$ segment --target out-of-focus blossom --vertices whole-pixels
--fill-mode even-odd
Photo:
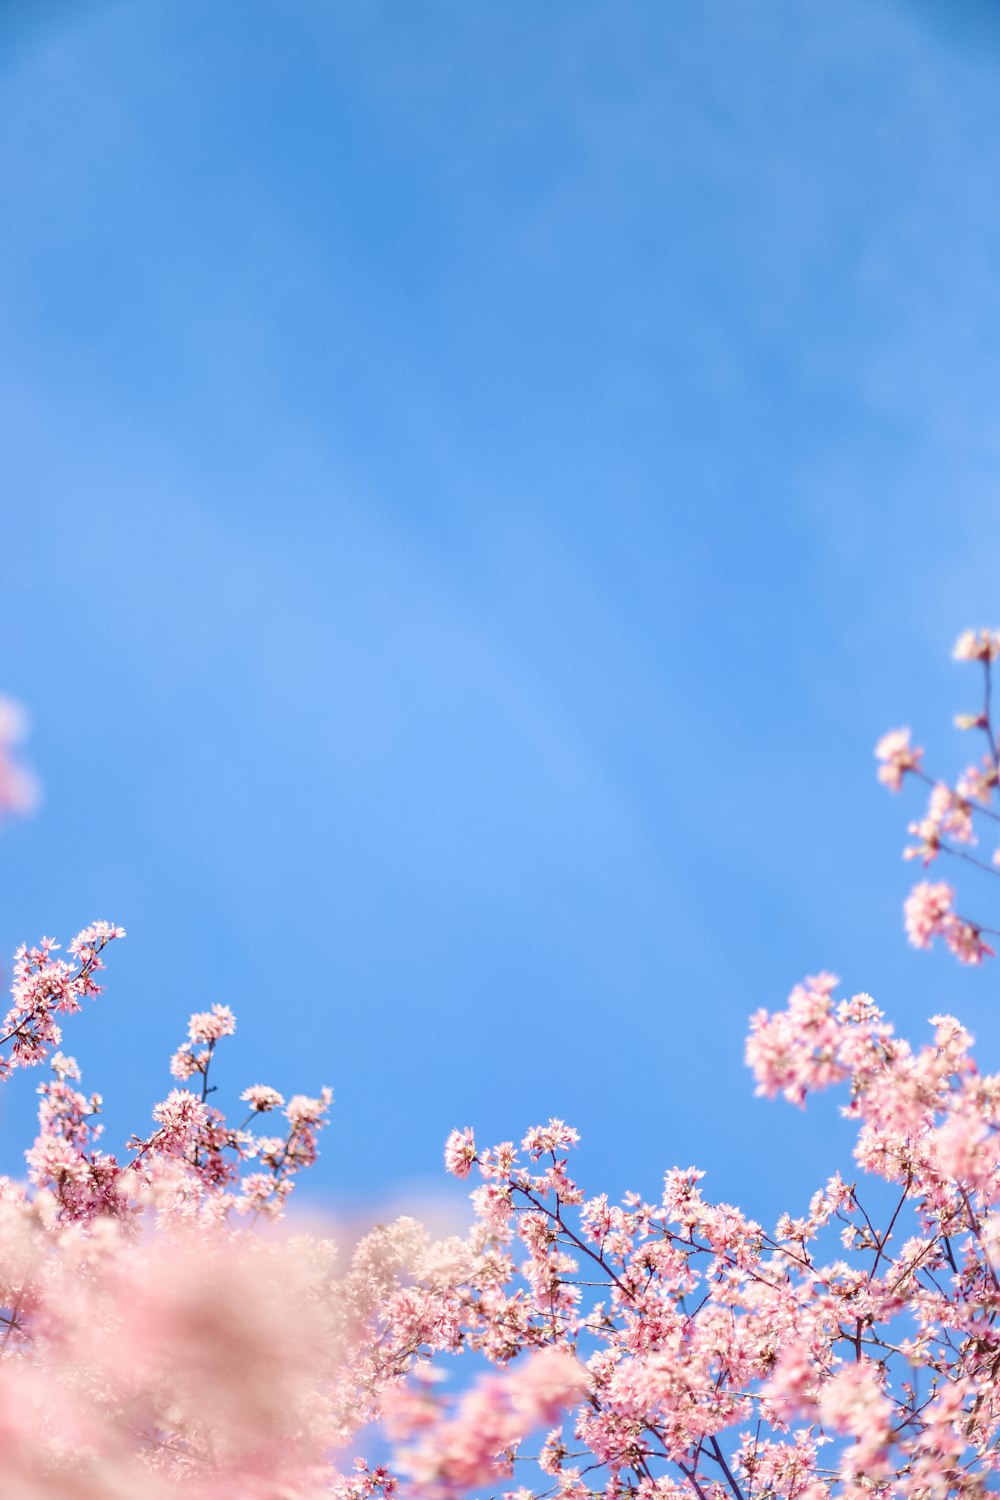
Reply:
[[[980,661],[991,664],[1000,654],[1000,631],[991,631],[985,628],[978,631],[966,630],[959,636],[953,651],[953,659],[961,661]]]
[[[20,763],[17,753],[18,747],[26,737],[28,725],[27,716],[21,705],[9,698],[0,695],[0,820],[9,815],[29,815],[37,809],[41,794],[40,784],[34,774]]]
[[[401,1218],[367,1235],[346,1255],[322,1234],[254,1234],[254,1225],[280,1219],[298,1173],[313,1162],[333,1094],[295,1095],[285,1109],[284,1133],[269,1138],[232,1125],[209,1101],[209,1069],[217,1044],[235,1032],[234,1013],[222,1005],[191,1016],[187,1036],[199,1088],[174,1087],[153,1109],[151,1133],[134,1137],[122,1157],[101,1149],[100,1095],[82,1093],[77,1061],[58,1050],[61,1018],[101,991],[96,979],[107,945],[124,937],[122,928],[100,921],[81,931],[62,960],[52,938],[17,954],[11,1007],[0,1043],[4,1070],[49,1062],[51,1071],[39,1087],[38,1134],[26,1153],[28,1183],[0,1180],[0,1493],[14,1500],[305,1500],[362,1494],[339,1462],[352,1435],[379,1416],[383,1394],[436,1350],[458,1348],[465,1284],[477,1275],[482,1253],[471,1242],[433,1241],[414,1219]],[[265,1084],[244,1090],[251,1120],[284,1106],[282,1095]],[[390,1495],[395,1481],[386,1471],[365,1469],[370,1494]],[[532,1395],[532,1414],[544,1405],[545,1391]]]
[[[918,948],[927,948],[936,934],[942,933],[953,918],[954,889],[946,882],[931,883],[923,880],[915,886],[906,900],[904,908],[906,934],[911,944]]]
[[[882,764],[878,767],[877,778],[893,792],[900,791],[905,774],[919,769],[923,751],[911,745],[911,731],[907,729],[896,729],[885,734],[876,745],[874,754]]]

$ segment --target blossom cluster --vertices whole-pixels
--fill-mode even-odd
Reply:
[[[61,1049],[61,1019],[98,994],[104,949],[125,936],[122,928],[99,921],[78,935],[62,960],[51,938],[16,955],[11,1009],[3,1029],[2,1077],[19,1067],[49,1065],[39,1088],[38,1134],[26,1152],[27,1181],[0,1178],[0,1465],[3,1493],[19,1500],[162,1500],[176,1494],[200,1500],[273,1500],[354,1493],[356,1472],[343,1475],[336,1461],[354,1432],[379,1417],[381,1397],[413,1364],[461,1343],[461,1288],[472,1273],[476,1255],[462,1239],[434,1241],[418,1223],[405,1217],[365,1235],[346,1254],[328,1234],[259,1232],[281,1220],[297,1174],[313,1164],[332,1100],[330,1089],[285,1098],[266,1083],[244,1089],[245,1118],[233,1126],[210,1102],[210,1070],[218,1043],[235,1032],[235,1015],[223,1004],[194,1015],[170,1067],[178,1083],[152,1111],[151,1127],[116,1154],[101,1149],[100,1095],[82,1091],[79,1064]]]
[[[1000,1077],[981,1076],[971,1056],[971,1037],[954,1018],[935,1016],[932,1040],[916,1052],[898,1037],[868,995],[836,1000],[836,979],[823,974],[795,988],[784,1011],[753,1016],[746,1054],[760,1092],[803,1103],[809,1094],[833,1086],[847,1087],[846,1113],[858,1123],[855,1168],[889,1184],[894,1196],[881,1228],[854,1181],[835,1174],[816,1192],[804,1213],[766,1228],[733,1205],[708,1200],[697,1168],[669,1169],[659,1198],[588,1196],[568,1173],[575,1133],[558,1120],[526,1134],[519,1153],[510,1141],[481,1151],[469,1130],[454,1132],[445,1151],[453,1173],[479,1172],[473,1199],[489,1255],[468,1317],[467,1340],[490,1360],[513,1371],[527,1350],[561,1354],[565,1411],[533,1454],[497,1435],[498,1474],[522,1463],[542,1479],[508,1494],[679,1500],[888,1496],[909,1500],[994,1492],[1000,1463]],[[422,1493],[458,1495],[450,1479],[455,1419],[424,1394],[419,1419]],[[493,1431],[479,1407],[467,1426]]]
[[[53,957],[60,945],[50,938],[42,938],[39,944],[31,948],[22,946],[15,955],[11,1005],[2,1024],[0,1048],[10,1042],[10,1051],[0,1053],[0,1078],[7,1077],[14,1069],[39,1064],[60,1043],[62,1034],[57,1016],[78,1012],[85,997],[99,995],[100,987],[93,977],[104,965],[100,955],[109,943],[124,936],[124,929],[98,921],[79,934],[70,946],[71,962]]]
[[[759,1093],[803,1106],[819,1091],[841,1089],[857,1133],[851,1170],[823,1182],[803,1210],[766,1227],[736,1205],[710,1200],[698,1167],[669,1167],[656,1195],[588,1193],[571,1167],[579,1133],[559,1118],[486,1148],[471,1127],[453,1130],[444,1148],[447,1171],[472,1185],[469,1233],[436,1240],[410,1217],[377,1226],[348,1248],[286,1216],[297,1175],[314,1164],[333,1095],[283,1094],[265,1081],[245,1087],[236,1124],[212,1103],[219,1050],[236,1032],[236,1015],[222,1003],[194,1013],[169,1065],[174,1085],[119,1153],[103,1148],[100,1095],[84,1092],[79,1065],[62,1049],[64,1021],[98,994],[106,950],[125,932],[97,921],[62,951],[51,938],[18,952],[0,1046],[0,1081],[19,1068],[45,1067],[25,1181],[0,1177],[0,1491],[17,1500],[457,1500],[498,1495],[519,1500],[973,1500],[1000,1491],[1000,1075],[978,1070],[969,1033],[953,1016],[934,1016],[929,1041],[913,1049],[866,994],[838,998],[838,979],[823,972],[796,985],[783,1009],[752,1016],[745,1054]],[[914,825],[913,857],[957,856],[993,868],[970,853],[999,786],[989,693],[1000,633],[966,633],[955,653],[985,670],[985,708],[962,725],[988,734],[991,754],[950,788],[933,781],[927,817]],[[938,936],[967,964],[991,954],[984,928],[957,914],[951,886],[923,880],[907,900],[907,933],[918,947]],[[921,752],[900,729],[879,742],[880,779],[893,790],[924,775]]]
[[[1000,631],[964,631],[952,652],[957,661],[978,663],[983,673],[983,700],[980,710],[955,716],[958,729],[982,733],[987,750],[978,762],[969,763],[953,784],[931,777],[923,767],[924,750],[912,744],[910,729],[900,728],[888,732],[877,742],[878,778],[892,792],[899,792],[907,778],[923,782],[930,788],[926,812],[907,826],[914,841],[904,849],[904,858],[920,860],[925,868],[943,855],[990,876],[1000,876],[1000,846],[986,860],[978,851],[985,829],[997,835],[1000,822],[1000,738],[992,716],[992,669],[1000,654]],[[927,949],[938,936],[961,963],[975,965],[996,954],[988,939],[1000,932],[959,914],[955,909],[956,891],[947,881],[919,881],[903,904],[906,935],[913,946]]]

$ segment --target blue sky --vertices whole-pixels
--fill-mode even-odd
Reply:
[[[66,1038],[107,1102],[109,1145],[147,1119],[190,1010],[225,1001],[239,1013],[224,1083],[335,1090],[338,1106],[312,1193],[331,1205],[415,1192],[440,1180],[440,1145],[454,1123],[503,1139],[554,1113],[582,1128],[589,1184],[652,1191],[664,1166],[699,1161],[715,1194],[767,1213],[796,1205],[845,1155],[835,1114],[756,1102],[741,1060],[746,1016],[821,966],[872,992],[910,1033],[936,1010],[956,1010],[979,1037],[987,1067],[1000,1063],[997,968],[975,975],[907,949],[901,930],[903,807],[875,787],[871,746],[885,727],[911,722],[950,772],[962,751],[948,724],[972,683],[947,657],[960,628],[999,621],[996,391],[1000,382],[1000,34],[991,7],[844,0],[844,4],[419,4],[171,0],[41,7],[8,1],[0,17],[0,441],[2,687],[32,707],[31,758],[47,789],[40,816],[3,832],[2,947],[106,916],[129,928],[99,1005]],[[3,1126],[10,1163],[32,1106],[30,1078],[9,1092]]]

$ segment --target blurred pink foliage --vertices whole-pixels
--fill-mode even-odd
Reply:
[[[0,695],[0,820],[9,815],[28,815],[35,811],[40,800],[40,786],[35,776],[18,762],[16,750],[27,734],[27,717],[21,705],[13,700]]]
[[[264,1082],[244,1089],[245,1116],[234,1126],[209,1102],[217,1050],[236,1030],[234,1013],[222,1004],[194,1014],[170,1065],[176,1084],[119,1156],[100,1147],[99,1096],[82,1092],[78,1065],[60,1050],[64,1021],[97,994],[106,951],[124,932],[99,921],[77,936],[64,959],[51,939],[17,954],[0,1074],[48,1063],[25,1183],[0,1178],[0,1494],[13,1500],[170,1500],[312,1500],[402,1496],[451,1500],[475,1494],[586,1500],[947,1500],[996,1493],[1000,1455],[1000,1075],[979,1072],[963,1025],[942,1014],[919,1049],[899,1038],[869,995],[837,998],[837,979],[824,973],[795,986],[784,1009],[753,1015],[745,1054],[761,1094],[804,1106],[812,1093],[841,1088],[857,1132],[852,1172],[832,1175],[797,1216],[785,1212],[771,1228],[706,1195],[698,1168],[670,1168],[655,1199],[586,1194],[569,1169],[578,1133],[559,1119],[484,1150],[468,1126],[448,1138],[445,1165],[459,1179],[475,1178],[468,1234],[435,1241],[412,1218],[377,1227],[349,1250],[284,1218],[297,1173],[313,1164],[332,1095],[284,1097]],[[966,963],[985,956],[984,930],[955,915],[952,888],[923,882],[908,902],[907,929],[920,946],[938,933]],[[963,790],[933,787],[929,826],[916,825],[922,854],[968,843],[981,798],[966,773]],[[879,742],[880,778],[893,789],[925,773],[905,730]],[[1000,636],[963,636],[958,654],[987,668],[986,708],[973,722],[990,733],[989,678]],[[444,1355],[471,1355],[474,1371],[449,1392]],[[612,1057],[603,1084],[626,1091]],[[988,757],[981,792],[996,791]]]
[[[171,1068],[183,1082],[152,1110],[152,1129],[133,1137],[121,1156],[101,1149],[100,1096],[81,1092],[79,1067],[60,1048],[64,1018],[98,995],[106,948],[125,937],[121,928],[99,921],[76,937],[63,960],[51,938],[16,954],[13,1001],[3,1025],[3,1074],[48,1062],[50,1072],[39,1087],[39,1129],[26,1154],[27,1182],[0,1179],[0,1487],[4,1497],[210,1496],[217,1500],[324,1494],[344,1487],[335,1460],[353,1433],[377,1417],[381,1393],[407,1370],[417,1355],[456,1344],[460,1319],[456,1285],[471,1272],[473,1253],[461,1239],[433,1241],[415,1220],[400,1219],[363,1237],[345,1257],[326,1234],[260,1232],[281,1217],[298,1173],[314,1163],[332,1095],[283,1097],[265,1084],[245,1089],[246,1116],[234,1126],[209,1101],[211,1068],[218,1043],[235,1031],[235,1017],[222,1005],[193,1016]]]

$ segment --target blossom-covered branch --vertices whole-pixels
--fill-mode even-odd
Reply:
[[[59,1016],[79,1010],[83,996],[96,996],[104,948],[125,936],[121,928],[99,921],[68,945],[73,962],[57,958],[53,940],[18,952],[4,1039],[11,1049],[3,1070],[49,1063],[49,1074],[39,1086],[39,1132],[26,1153],[27,1182],[0,1177],[0,1464],[4,1493],[25,1500],[103,1500],[112,1497],[260,1500],[353,1493],[358,1471],[341,1472],[337,1457],[354,1432],[378,1418],[384,1393],[434,1351],[458,1347],[465,1282],[474,1278],[475,1253],[463,1239],[433,1241],[415,1220],[402,1218],[363,1237],[345,1259],[334,1240],[315,1233],[265,1237],[251,1231],[259,1220],[279,1221],[298,1173],[313,1164],[332,1098],[329,1089],[288,1099],[264,1083],[244,1089],[245,1119],[235,1127],[210,1103],[209,1067],[219,1042],[235,1032],[235,1016],[222,1004],[194,1015],[170,1068],[180,1083],[152,1111],[152,1129],[118,1155],[99,1148],[101,1096],[82,1092],[79,1064],[60,1050]],[[264,1116],[283,1124],[266,1135],[255,1128]]]
[[[745,1053],[759,1093],[803,1106],[821,1089],[842,1089],[857,1135],[851,1169],[822,1183],[805,1208],[765,1227],[736,1205],[711,1202],[698,1167],[669,1167],[654,1201],[585,1192],[569,1169],[578,1133],[558,1118],[484,1150],[470,1127],[452,1132],[444,1156],[450,1173],[476,1180],[470,1233],[434,1242],[411,1218],[376,1227],[346,1254],[325,1234],[281,1232],[296,1175],[314,1163],[332,1093],[283,1095],[267,1082],[245,1087],[236,1125],[213,1102],[220,1050],[236,1032],[235,1014],[223,1003],[195,1013],[169,1065],[175,1085],[118,1155],[101,1145],[100,1095],[83,1093],[79,1065],[60,1049],[62,1019],[100,991],[96,977],[120,928],[96,922],[71,943],[65,960],[51,939],[17,953],[0,1072],[48,1063],[25,1182],[0,1178],[0,1475],[15,1500],[392,1500],[463,1500],[500,1494],[522,1500],[975,1500],[1000,1489],[1000,1075],[979,1072],[966,1028],[946,1014],[932,1018],[932,1037],[914,1050],[866,994],[837,999],[837,980],[822,973],[795,987],[784,1009],[753,1015]],[[951,789],[931,781],[931,806],[911,852],[927,861],[947,853],[992,869],[974,850],[974,821],[1000,822],[990,678],[1000,634],[963,636],[957,654],[984,667],[984,708],[961,726],[985,733],[990,752]],[[967,963],[987,956],[986,929],[956,915],[951,887],[922,882],[907,902],[908,933],[921,947],[937,934]],[[879,743],[880,778],[896,791],[908,777],[930,781],[907,731],[895,731]]]
[[[984,697],[979,711],[957,715],[955,723],[960,730],[982,732],[987,750],[979,763],[969,764],[953,785],[930,776],[923,768],[923,749],[913,745],[909,729],[894,729],[881,738],[875,748],[879,780],[893,792],[899,792],[907,778],[922,781],[931,788],[925,816],[909,824],[909,832],[917,841],[904,849],[904,858],[921,860],[925,868],[943,855],[992,876],[1000,876],[1000,848],[987,860],[972,851],[980,846],[977,819],[996,835],[1000,817],[1000,745],[993,719],[993,666],[1000,652],[1000,631],[964,631],[954,648],[954,659],[981,664]],[[914,886],[905,904],[905,929],[912,945],[925,949],[939,935],[961,963],[977,964],[996,953],[984,935],[1000,937],[1000,930],[960,915],[955,909],[956,892],[950,883],[921,881]]]
[[[975,1069],[967,1032],[952,1017],[935,1017],[933,1040],[916,1052],[900,1039],[868,996],[836,1001],[834,978],[826,974],[795,988],[784,1011],[754,1016],[746,1053],[762,1094],[782,1093],[797,1104],[826,1086],[847,1087],[847,1114],[858,1122],[855,1168],[890,1184],[896,1195],[880,1229],[855,1183],[837,1174],[815,1193],[804,1215],[783,1215],[769,1231],[733,1205],[708,1201],[697,1168],[668,1170],[660,1199],[588,1197],[567,1172],[576,1133],[557,1120],[527,1133],[519,1154],[509,1142],[481,1151],[469,1130],[452,1133],[445,1155],[456,1176],[479,1171],[473,1198],[492,1268],[479,1287],[466,1331],[470,1343],[503,1368],[530,1349],[563,1355],[562,1390],[575,1370],[580,1392],[531,1459],[538,1479],[507,1494],[694,1500],[890,1495],[912,1500],[983,1493],[994,1488],[1000,1464],[1000,1083]],[[454,1415],[424,1411],[415,1446],[401,1455],[436,1495],[453,1496]],[[495,1473],[515,1473],[527,1455],[509,1442],[495,1457]]]

